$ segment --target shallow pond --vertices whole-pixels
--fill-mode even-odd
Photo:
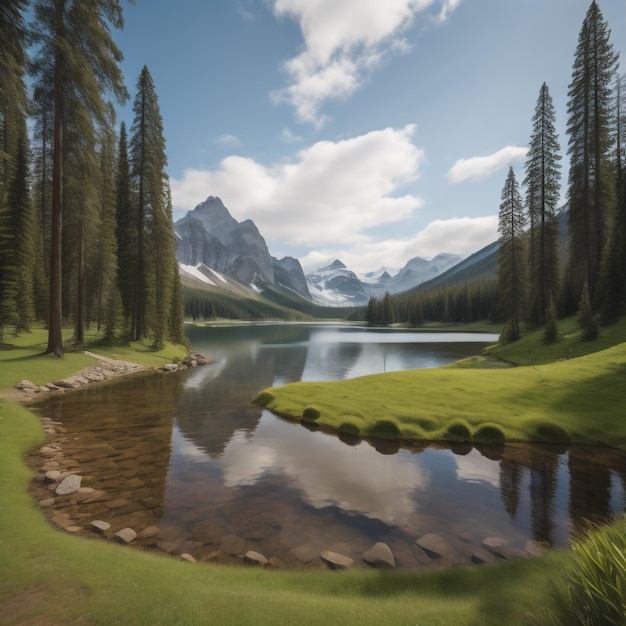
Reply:
[[[261,388],[298,380],[331,380],[392,370],[440,366],[474,354],[497,339],[496,335],[442,334],[368,329],[345,325],[265,324],[189,328],[192,346],[217,362],[184,373],[130,377],[126,380],[50,397],[39,409],[41,415],[63,422],[61,470],[78,472],[92,492],[57,498],[48,514],[63,527],[70,524],[86,535],[93,518],[111,522],[111,533],[128,526],[138,531],[155,526],[136,542],[175,554],[190,553],[198,560],[234,562],[249,549],[261,553],[279,567],[326,567],[319,558],[322,551],[334,551],[363,566],[362,555],[378,541],[388,543],[400,567],[413,568],[495,559],[482,549],[485,538],[497,536],[507,541],[500,558],[525,554],[530,539],[547,546],[563,546],[590,521],[603,520],[624,510],[625,455],[608,449],[530,445],[474,448],[468,445],[399,447],[389,442],[354,440],[309,429],[278,418],[250,402]],[[434,533],[443,540],[439,556],[415,542]],[[33,490],[43,499],[46,488],[37,481]]]

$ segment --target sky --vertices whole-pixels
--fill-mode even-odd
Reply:
[[[274,257],[295,256],[308,273],[338,258],[359,274],[384,267],[397,270],[416,255],[428,259],[443,252],[467,256],[497,239],[497,219],[501,191],[510,165],[521,184],[534,110],[542,83],[546,81],[555,104],[562,158],[562,199],[567,181],[567,94],[579,32],[591,0],[209,0],[137,0],[135,5],[125,4],[125,29],[113,35],[125,58],[122,67],[132,100],[119,113],[119,120],[132,124],[131,106],[141,68],[146,64],[154,79],[164,124],[175,221],[210,196],[219,196],[237,221],[253,219]],[[626,55],[626,0],[598,0],[616,50]]]

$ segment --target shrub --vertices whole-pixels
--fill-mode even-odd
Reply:
[[[384,439],[400,439],[400,431],[396,423],[387,419],[383,419],[377,421],[369,432],[369,436]]]
[[[472,437],[469,425],[464,421],[458,420],[451,423],[443,435],[443,439],[447,441],[458,442],[472,442]]]
[[[589,297],[588,284],[585,282],[582,293],[577,316],[577,321],[582,333],[582,339],[586,341],[594,340],[598,337],[599,331],[598,324],[591,308]]]
[[[263,407],[265,407],[269,404],[274,400],[274,395],[266,391],[265,391],[258,394],[254,400],[255,403]]]
[[[569,442],[571,441],[571,437],[568,432],[559,426],[548,422],[539,422],[534,428],[534,440],[550,443],[558,443]]]
[[[624,520],[613,525],[593,532],[585,539],[574,543],[572,547],[573,561],[570,567],[565,571],[554,592],[557,608],[554,617],[556,623],[565,625],[626,624],[626,537]]]
[[[360,432],[359,427],[354,424],[350,422],[343,422],[339,427],[339,431],[346,434],[350,435],[359,436]]]
[[[505,435],[501,427],[495,424],[484,424],[479,427],[474,434],[474,440],[477,442],[491,444],[500,444],[505,442]]]
[[[320,410],[313,406],[306,406],[303,412],[301,420],[304,422],[314,422],[320,418]]]

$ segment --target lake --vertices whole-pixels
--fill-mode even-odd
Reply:
[[[325,567],[319,553],[328,550],[348,557],[363,567],[362,555],[378,541],[388,544],[399,567],[408,568],[438,567],[455,563],[469,564],[493,557],[482,549],[485,538],[497,536],[507,542],[500,557],[526,554],[529,540],[548,546],[564,546],[591,521],[603,521],[624,511],[625,455],[615,450],[579,446],[509,445],[498,448],[417,444],[404,448],[390,442],[340,437],[280,419],[250,402],[262,388],[300,380],[334,380],[380,372],[441,366],[475,354],[498,339],[496,335],[375,329],[343,324],[276,324],[264,323],[188,327],[192,348],[215,360],[212,364],[177,374],[143,375],[48,398],[38,411],[63,423],[64,468],[79,473],[94,493],[58,500],[46,514],[56,521],[63,515],[88,535],[90,520],[101,519],[112,524],[111,533],[127,526],[144,532],[136,543],[173,554],[188,553],[198,560],[233,563],[250,549],[263,555],[278,567]],[[415,544],[421,537],[434,535],[443,540],[444,550],[438,555]]]

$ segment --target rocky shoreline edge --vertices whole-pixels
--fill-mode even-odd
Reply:
[[[91,384],[105,381],[151,369],[133,362],[108,358],[86,350],[84,354],[98,360],[98,364],[84,368],[78,372],[68,377],[50,382],[44,385],[37,385],[29,380],[22,380],[15,386],[15,390],[19,392],[18,400],[27,403],[33,400],[37,394],[56,392],[61,392],[86,386]],[[210,359],[198,353],[190,353],[185,357],[175,362],[164,365],[154,370],[163,373],[171,373],[206,364],[213,363]]]

